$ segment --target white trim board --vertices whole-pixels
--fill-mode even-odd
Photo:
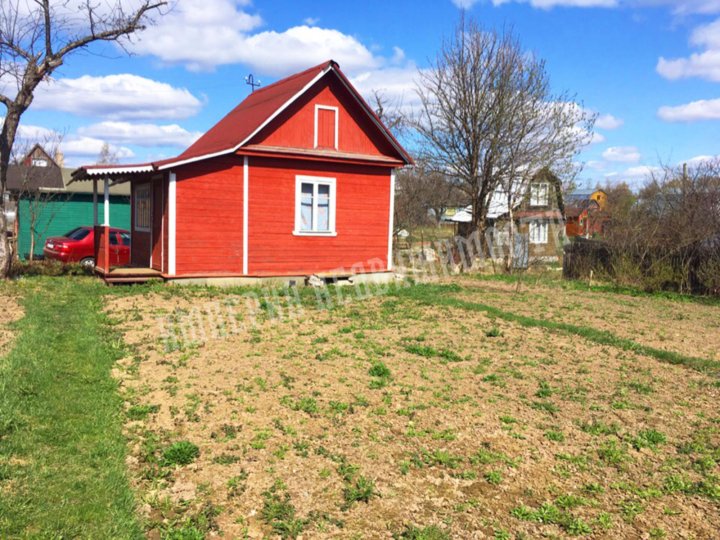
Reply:
[[[388,243],[387,270],[390,271],[393,269],[393,246],[394,216],[395,194],[395,183],[396,175],[395,170],[392,170],[390,174],[390,203],[389,220]]]
[[[176,188],[176,174],[172,170],[169,174],[168,191],[168,274],[173,277],[176,273]]]
[[[249,160],[248,156],[244,156],[243,167],[243,274],[248,275],[248,258],[249,254],[248,237],[249,239],[248,228],[249,220],[248,213],[249,203],[248,199],[249,193]]]

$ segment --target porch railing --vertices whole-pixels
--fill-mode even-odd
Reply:
[[[110,256],[109,227],[102,225],[96,225],[94,228],[94,252],[96,264],[96,269],[106,273],[110,271]]]

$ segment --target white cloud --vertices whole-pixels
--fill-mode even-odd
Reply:
[[[711,99],[709,100],[700,100],[677,106],[663,106],[658,109],[658,117],[664,121],[673,122],[689,122],[703,120],[720,120],[720,99]]]
[[[619,0],[492,0],[493,6],[499,6],[513,2],[520,3],[529,3],[533,8],[546,9],[550,9],[556,7],[578,7],[582,8],[593,7],[615,7],[619,5]],[[453,5],[461,9],[470,9],[481,0],[452,0]]]
[[[708,50],[701,53],[693,53],[688,58],[667,59],[663,57],[659,58],[656,69],[659,74],[664,77],[671,80],[675,80],[683,78],[698,77],[713,81],[720,81],[720,50]]]
[[[695,46],[704,50],[700,52],[695,52],[684,58],[667,59],[663,57],[659,58],[656,69],[661,76],[671,80],[693,77],[697,77],[713,81],[720,81],[720,18],[708,24],[701,25],[694,29],[690,38],[690,43]],[[720,0],[716,4],[720,7]]]
[[[636,163],[640,161],[641,155],[637,148],[633,146],[624,146],[620,147],[608,147],[602,154],[602,156],[605,160],[613,162],[632,163]]]
[[[130,119],[170,119],[185,118],[195,115],[203,104],[186,89],[173,87],[169,84],[130,74],[119,74],[99,77],[87,75],[75,79],[69,78],[55,79],[38,87],[33,104],[33,108],[67,112],[83,116],[94,116],[113,120]]]
[[[411,63],[404,67],[390,67],[382,69],[364,71],[351,78],[352,83],[371,106],[375,107],[374,98],[375,91],[385,100],[387,106],[396,108],[409,115],[413,110],[417,110],[420,102],[416,89],[416,81],[418,77],[418,71],[415,65]]]
[[[584,8],[601,7],[606,8],[623,6],[628,7],[671,6],[674,13],[681,15],[694,14],[711,14],[720,13],[720,0],[484,0],[489,1],[495,6],[499,6],[510,3],[526,3],[536,8],[547,9],[558,7],[573,7]],[[453,4],[461,9],[469,9],[483,0],[452,0]]]
[[[186,148],[196,140],[203,133],[197,132],[190,132],[176,124],[167,125],[145,124],[136,124],[125,122],[106,121],[77,129],[80,136],[92,137],[119,144],[132,144],[145,147],[172,146]]]
[[[91,161],[98,157],[106,141],[96,138],[80,136],[72,136],[65,139],[60,145],[61,149],[66,156],[78,158],[83,158],[87,161]],[[110,144],[110,151],[122,160],[131,158],[135,156],[134,152],[128,147],[114,145]]]
[[[134,53],[154,55],[164,62],[184,65],[191,70],[211,70],[220,65],[242,63],[258,74],[272,76],[283,76],[333,58],[348,72],[379,67],[387,61],[376,55],[356,38],[334,29],[321,28],[314,25],[315,20],[307,20],[307,24],[293,27],[283,31],[269,30],[257,32],[262,23],[261,17],[246,12],[247,3],[230,0],[183,0],[172,11],[142,33],[136,42],[129,47]]]
[[[627,169],[623,172],[619,174],[626,178],[635,180],[648,178],[648,177],[662,173],[663,169],[657,166],[640,165],[638,166],[634,166]]]
[[[319,18],[315,17],[305,17],[307,18],[303,19],[303,23],[308,26],[315,26],[319,22]]]
[[[612,130],[616,129],[620,127],[624,124],[624,121],[610,114],[599,115],[596,120],[595,127],[599,129]]]
[[[700,155],[690,158],[684,162],[689,166],[694,166],[701,165],[707,163],[712,163],[716,162],[720,159],[720,155]]]

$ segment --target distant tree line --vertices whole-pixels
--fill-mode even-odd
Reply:
[[[720,295],[720,160],[712,160],[691,166],[665,167],[661,173],[652,175],[636,194],[625,184],[604,188],[608,195],[608,211],[610,218],[603,240],[586,245],[570,246],[566,264],[572,277],[586,277],[592,269],[594,275],[607,277],[620,285],[638,286],[650,291],[670,290]]]

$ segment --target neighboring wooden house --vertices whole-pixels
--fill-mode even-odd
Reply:
[[[521,187],[519,202],[513,212],[513,218],[515,222],[516,231],[523,239],[523,245],[515,245],[515,264],[519,266],[525,266],[532,263],[548,263],[557,262],[562,259],[564,236],[564,206],[561,183],[557,176],[547,169],[541,169],[526,185]],[[502,228],[502,222],[508,220],[508,212],[498,220],[496,227]]]
[[[603,235],[606,226],[609,221],[609,217],[607,213],[607,194],[602,190],[598,189],[591,192],[576,192],[568,196],[567,205],[565,209],[566,227],[566,234],[568,238],[579,237],[589,238]]]
[[[394,170],[413,161],[332,60],[253,92],[190,147],[175,158],[137,165],[85,166],[72,173],[76,179],[104,180],[105,185],[129,182],[132,187],[132,240],[131,257],[134,270],[114,271],[108,263],[104,234],[112,220],[106,215],[97,230],[97,270],[107,281],[137,281],[154,276],[171,279],[285,276],[288,280],[315,274],[334,277],[387,272],[392,269]]]
[[[78,182],[70,183],[72,169],[64,168],[40,146],[36,145],[17,165],[10,165],[8,172],[8,189],[13,214],[16,216],[14,230],[17,240],[17,249],[19,257],[23,259],[29,258],[31,249],[35,258],[41,256],[46,237],[61,236],[78,226],[91,225],[93,220],[92,182]],[[129,228],[130,222],[129,187],[122,185],[112,187],[110,194],[110,211],[117,228]]]

